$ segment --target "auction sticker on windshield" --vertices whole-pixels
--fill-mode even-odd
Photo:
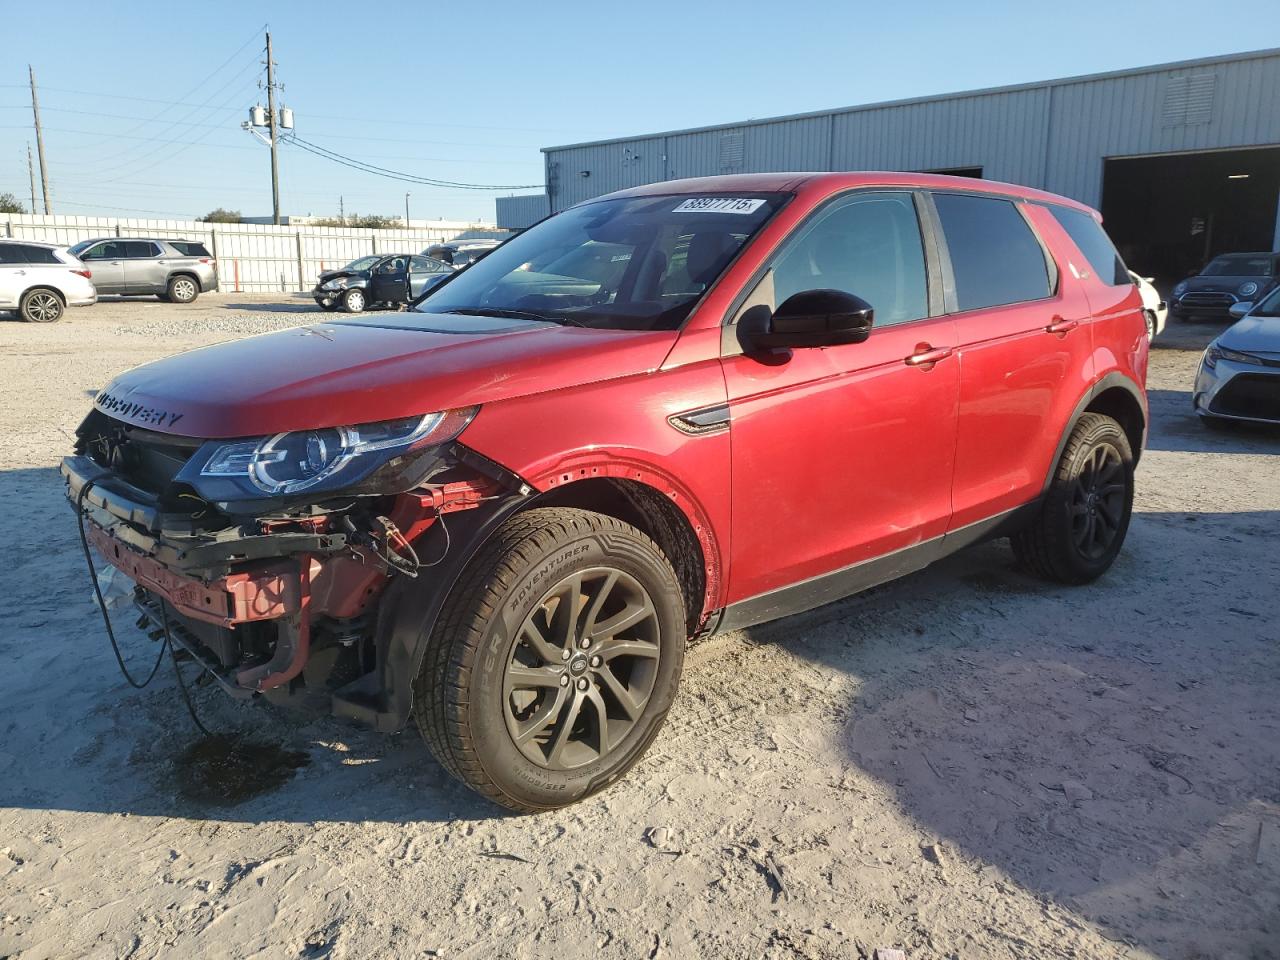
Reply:
[[[688,199],[678,205],[673,212],[680,213],[714,213],[751,214],[764,204],[766,200],[760,199],[728,198],[722,197],[703,197]]]

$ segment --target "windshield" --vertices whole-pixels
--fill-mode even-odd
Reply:
[[[1275,317],[1280,317],[1280,287],[1277,287],[1266,297],[1250,311],[1250,315],[1254,316]]]
[[[345,271],[364,271],[369,269],[382,258],[379,254],[360,258],[349,263],[341,269]]]
[[[1271,259],[1266,256],[1236,256],[1220,256],[1211,261],[1202,272],[1201,276],[1247,276],[1260,277],[1271,276]]]
[[[80,254],[96,241],[91,240],[79,242],[69,247],[70,252],[79,257]]]
[[[669,196],[606,200],[577,207],[539,223],[468,267],[417,307],[422,312],[508,316],[609,329],[645,330],[676,329],[749,238],[779,209],[785,198],[781,193],[725,196]]]

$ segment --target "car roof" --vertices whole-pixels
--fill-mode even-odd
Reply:
[[[29,240],[18,238],[6,238],[0,237],[0,243],[10,243],[52,249],[62,249],[67,245],[40,241]]]
[[[792,193],[807,189],[822,193],[862,187],[888,186],[938,190],[962,190],[1066,206],[1093,213],[1088,206],[1072,199],[1022,185],[982,179],[944,175],[885,171],[858,171],[854,172],[787,172],[722,175],[657,182],[619,191],[583,202],[589,203],[608,198],[738,192],[771,192]]]

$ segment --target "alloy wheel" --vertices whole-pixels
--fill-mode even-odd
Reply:
[[[189,280],[179,280],[174,283],[173,288],[172,296],[180,302],[185,302],[193,300],[196,292],[194,283]]]
[[[1097,560],[1109,551],[1119,532],[1123,515],[1127,485],[1124,475],[1124,464],[1118,450],[1109,443],[1100,443],[1091,451],[1073,482],[1070,495],[1071,534],[1074,545],[1082,556],[1090,560]]]
[[[36,322],[54,322],[61,316],[62,308],[60,301],[54,294],[46,292],[36,292],[29,297],[27,304],[27,313],[30,319]]]
[[[596,567],[569,574],[550,590],[528,614],[512,642],[503,677],[503,703],[507,729],[516,747],[532,762],[547,769],[568,770],[601,759],[622,743],[640,719],[653,692],[660,654],[658,613],[650,596],[637,579],[616,568]]]

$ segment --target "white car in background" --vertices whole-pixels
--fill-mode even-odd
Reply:
[[[1148,341],[1152,340],[1164,330],[1167,318],[1168,309],[1167,304],[1160,296],[1153,284],[1152,278],[1141,277],[1132,271],[1128,272],[1139,289],[1143,303],[1143,310],[1146,320]]]
[[[64,246],[28,241],[0,240],[0,310],[16,310],[24,321],[46,323],[60,320],[67,306],[88,306],[96,302],[98,293],[91,280],[91,271]]]

